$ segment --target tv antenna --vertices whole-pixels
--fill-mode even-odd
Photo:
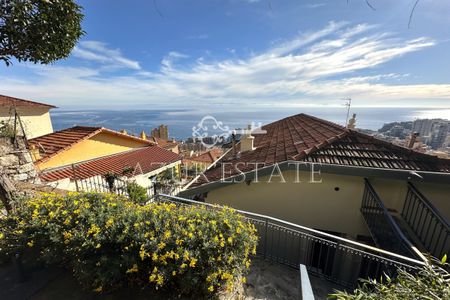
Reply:
[[[350,98],[342,98],[341,100],[347,101],[343,105],[347,107],[347,112],[346,117],[345,126],[348,126],[348,122],[349,116],[351,105],[352,99]]]

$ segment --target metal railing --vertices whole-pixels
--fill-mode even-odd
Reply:
[[[446,219],[441,215],[433,205],[413,184],[408,182],[408,189],[401,215],[413,231],[428,252],[435,257],[440,259],[446,254],[450,254],[450,225]]]
[[[406,256],[414,258],[421,259],[422,255],[411,243],[401,231],[394,219],[388,211],[368,180],[365,178],[365,187],[361,207],[361,212],[368,227],[373,239],[378,247]]]
[[[395,276],[397,268],[401,268],[412,271],[422,267],[425,263],[419,260],[393,253],[377,248],[295,224],[271,217],[245,211],[237,210],[248,221],[255,225],[259,239],[257,250],[257,255],[271,261],[298,269],[300,264],[307,266],[310,273],[324,278],[340,285],[352,288],[356,286],[359,278],[380,278],[383,273]],[[221,209],[221,206],[160,194],[154,199],[157,201],[174,203],[178,205],[200,205],[208,209]]]

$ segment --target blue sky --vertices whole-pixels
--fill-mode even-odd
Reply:
[[[292,0],[163,0],[97,1],[80,0],[85,16],[83,27],[86,33],[69,58],[49,66],[37,65],[15,62],[10,68],[0,64],[0,93],[54,104],[62,108],[101,108],[106,109],[143,108],[194,109],[208,107],[232,110],[278,107],[329,106],[341,106],[343,97],[351,97],[355,106],[436,107],[450,107],[450,32],[450,1],[420,0],[409,29],[408,21],[414,0],[372,0],[373,10],[362,0],[338,0],[320,1]]]

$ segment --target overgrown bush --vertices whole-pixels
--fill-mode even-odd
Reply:
[[[352,293],[340,292],[330,295],[332,299],[347,300],[357,300],[362,299],[367,300],[384,299],[388,300],[409,299],[422,299],[433,300],[450,299],[450,274],[438,265],[427,265],[415,274],[411,274],[401,269],[398,270],[398,275],[394,280],[385,275],[380,281],[374,280],[363,280],[361,286]],[[445,264],[445,256],[441,264]],[[448,268],[448,265],[443,266]]]
[[[146,189],[135,182],[130,182],[128,183],[127,184],[127,192],[130,200],[135,203],[140,204],[144,204],[148,201],[149,197],[147,195],[147,191]]]
[[[177,207],[173,204],[155,203],[144,206],[138,205],[122,197],[110,194],[72,193],[66,196],[47,194],[39,198],[26,200],[16,215],[0,221],[0,252],[9,256],[28,248],[40,252],[40,258],[49,263],[60,263],[72,269],[75,277],[86,287],[99,292],[112,290],[124,286],[135,285],[142,287],[150,285],[156,288],[168,289],[179,294],[213,293],[225,289],[231,289],[236,281],[250,265],[249,254],[255,253],[257,241],[254,226],[248,223],[232,209],[207,210],[200,207]]]

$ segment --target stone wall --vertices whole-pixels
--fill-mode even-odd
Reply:
[[[40,181],[30,153],[26,147],[25,140],[23,137],[17,137],[16,143],[9,137],[0,137],[0,174],[6,174],[11,180],[21,182],[40,183]]]

